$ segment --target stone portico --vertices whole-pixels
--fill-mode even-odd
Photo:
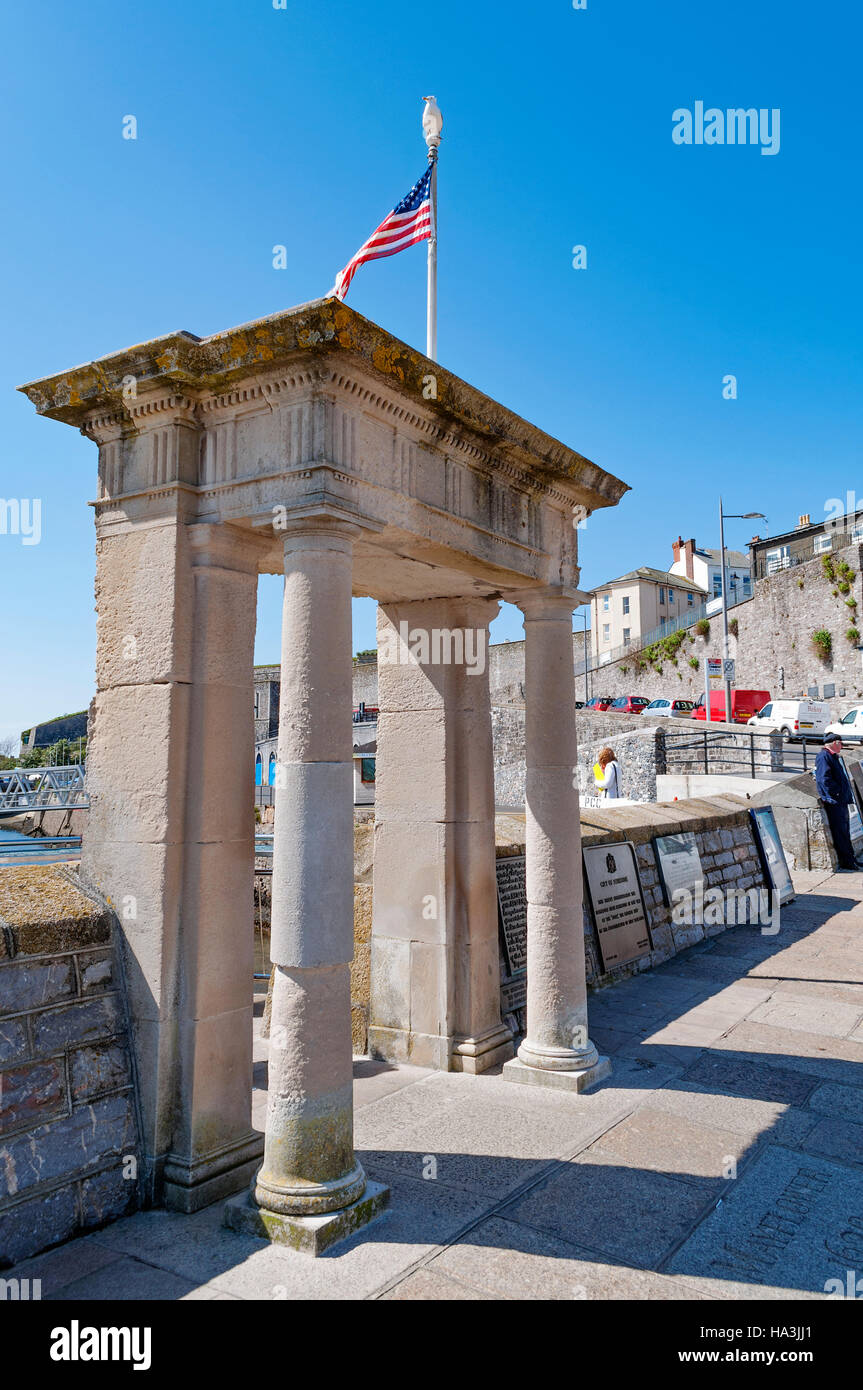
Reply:
[[[506,598],[525,613],[527,736],[528,1033],[512,1078],[586,1086],[604,1072],[587,1030],[570,612],[580,603],[575,522],[621,499],[625,485],[346,307],[328,298],[202,340],[181,331],[22,387],[40,413],[78,427],[99,446],[97,526],[97,686],[87,772],[92,809],[81,862],[83,879],[111,901],[123,930],[149,1200],[190,1212],[253,1181],[255,1199],[230,1219],[256,1221],[274,1237],[315,1251],[374,1214],[386,1193],[369,1185],[353,1153],[349,966],[352,954],[351,596],[372,596],[379,605],[379,708],[370,1041],[377,1057],[476,1074],[512,1057],[512,1039],[499,1014],[491,723],[486,653],[488,625]],[[285,575],[271,947],[275,970],[266,1144],[251,1126],[253,798],[253,655],[258,574]]]

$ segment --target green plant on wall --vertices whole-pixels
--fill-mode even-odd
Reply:
[[[859,644],[860,638],[860,633],[856,627],[857,626],[851,626],[846,632],[846,639],[853,645]]]
[[[822,569],[825,575],[831,582],[835,582],[836,576],[833,559],[831,555],[824,555],[822,558]]]
[[[832,636],[829,630],[823,628],[814,631],[812,635],[812,647],[817,656],[825,663],[829,661],[832,653]]]
[[[710,622],[706,617],[702,617],[695,623],[695,631],[697,635],[708,639],[710,632]]]
[[[729,630],[735,638],[738,636],[738,618],[732,618],[729,622]]]
[[[689,666],[694,670],[698,670],[700,665],[699,657],[694,656],[690,656],[688,660]]]

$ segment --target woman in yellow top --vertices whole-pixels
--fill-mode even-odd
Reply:
[[[613,750],[609,747],[604,747],[599,753],[597,762],[594,766],[594,776],[595,784],[602,793],[603,799],[621,799],[620,778],[620,770]]]

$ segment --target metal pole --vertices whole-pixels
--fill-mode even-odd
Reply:
[[[427,306],[427,358],[437,361],[437,149],[433,146],[429,148],[428,157],[431,167],[430,194],[431,216],[431,235],[428,242],[428,283]]]
[[[728,659],[728,618],[724,528],[724,519],[722,501],[721,496],[719,502],[720,524],[721,589],[723,628],[723,646],[722,650],[723,660]],[[726,680],[724,684],[725,688],[725,706],[726,722],[731,724],[731,682]]]

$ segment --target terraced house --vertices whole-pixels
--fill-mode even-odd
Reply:
[[[689,608],[697,608],[705,602],[707,592],[691,579],[681,577],[647,566],[641,566],[590,591],[591,595],[591,621],[594,657],[601,663],[621,654],[621,649],[640,642],[645,636],[683,616]]]

